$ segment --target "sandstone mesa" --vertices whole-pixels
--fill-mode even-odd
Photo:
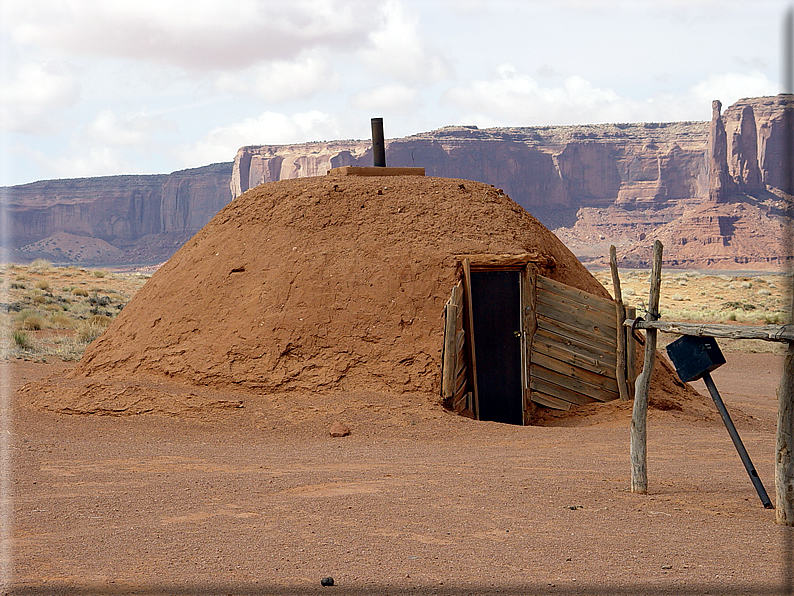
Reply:
[[[723,111],[720,102],[714,102],[711,122],[640,123],[481,129],[471,126],[451,126],[387,142],[387,159],[390,166],[423,166],[429,175],[481,181],[501,189],[553,231],[584,262],[603,263],[609,244],[618,244],[623,266],[646,266],[654,239],[665,242],[665,267],[744,269],[776,268],[784,264],[781,242],[785,209],[783,114],[790,95],[743,99]],[[331,167],[372,164],[370,140],[348,140],[285,145],[242,146],[233,161],[162,175],[109,177],[43,181],[1,189],[8,214],[13,261],[39,258],[88,264],[164,262],[230,200],[258,184],[284,179],[324,175]],[[86,237],[86,248],[80,250],[73,236]]]

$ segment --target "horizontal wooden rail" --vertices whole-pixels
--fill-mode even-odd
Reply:
[[[627,327],[638,329],[654,329],[664,332],[682,335],[737,339],[757,339],[769,341],[788,342],[794,342],[794,325],[774,325],[754,326],[719,324],[698,324],[679,322],[659,321],[647,321],[640,319],[628,319],[623,323]]]

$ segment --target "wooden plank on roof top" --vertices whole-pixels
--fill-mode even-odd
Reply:
[[[587,310],[578,305],[561,301],[555,295],[539,292],[537,302],[538,313],[563,321],[567,321],[608,338],[617,338],[617,329],[614,308],[608,313],[601,311]]]
[[[335,176],[364,176],[368,177],[373,176],[425,176],[425,168],[421,167],[396,167],[343,166],[335,168],[331,168],[326,175]]]
[[[578,378],[569,377],[557,372],[538,365],[533,365],[532,370],[532,382],[535,383],[536,381],[555,385],[560,391],[567,392],[585,397],[590,401],[610,401],[619,397],[617,390],[611,391],[606,387],[601,387],[587,382]],[[565,392],[558,396],[564,399]],[[548,393],[548,389],[543,390]]]
[[[535,391],[532,394],[532,401],[541,405],[551,408],[565,411],[569,410],[573,404],[570,402]]]
[[[545,316],[538,313],[537,315],[538,333],[554,334],[563,338],[577,345],[585,346],[592,351],[608,355],[612,355],[616,353],[615,343],[602,335],[598,335],[575,325]]]
[[[592,308],[608,311],[610,310],[614,312],[614,301],[604,298],[595,295],[579,289],[543,276],[538,276],[538,288],[545,291],[549,291],[561,296],[568,300],[583,304]]]
[[[533,363],[539,366],[555,372],[557,374],[613,392],[618,393],[618,387],[617,382],[614,376],[614,369],[606,374],[595,373],[550,356],[539,349],[533,356]]]
[[[518,268],[522,268],[531,263],[549,267],[554,266],[555,262],[554,258],[548,255],[538,251],[513,254],[476,254],[456,255],[456,258],[461,262],[468,260],[470,269],[477,269],[484,268],[491,270],[502,267]]]

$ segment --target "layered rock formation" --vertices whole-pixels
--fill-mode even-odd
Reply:
[[[661,222],[643,242],[627,246],[623,256],[623,264],[629,266],[648,266],[651,253],[650,242],[658,237],[665,245],[665,266],[735,269],[782,267],[792,260],[792,255],[784,253],[784,236],[787,232],[785,215],[792,193],[787,177],[794,166],[786,138],[786,119],[794,108],[791,96],[781,95],[773,97],[743,99],[731,106],[722,115],[720,101],[714,101],[707,157],[710,172],[708,194],[700,200],[680,203],[681,212],[667,222]]]
[[[654,238],[666,238],[666,266],[741,268],[779,266],[785,262],[780,241],[785,207],[786,154],[784,116],[789,96],[742,99],[722,113],[721,101],[714,101],[712,122],[645,123],[486,129],[455,126],[387,142],[387,164],[394,166],[423,166],[429,175],[474,179],[498,186],[563,239],[584,260],[602,260],[610,244],[620,245],[624,265],[645,266]],[[298,145],[242,147],[236,155],[231,189],[234,197],[255,185],[279,179],[319,175],[333,167],[348,165],[371,165],[370,141],[340,141]]]
[[[494,184],[558,234],[582,260],[602,260],[610,244],[618,244],[625,265],[645,266],[654,238],[666,238],[666,266],[741,268],[779,266],[785,262],[780,242],[788,173],[785,115],[791,96],[742,99],[723,112],[720,101],[714,101],[712,122],[647,123],[478,129],[474,126],[453,126],[387,142],[387,163],[392,166],[423,166],[429,176],[463,178]],[[43,256],[58,261],[67,248],[49,253],[42,247],[58,248],[59,232],[101,239],[124,253],[123,259],[132,262],[164,261],[233,197],[264,182],[323,175],[332,167],[372,164],[370,140],[241,147],[232,164],[221,164],[159,176],[121,176],[90,179],[49,181],[2,189],[16,259]]]
[[[13,260],[21,260],[43,257],[58,262],[75,262],[102,264],[126,262],[151,262],[166,260],[189,238],[206,224],[232,198],[228,187],[233,164],[223,163],[161,175],[133,175],[44,181],[0,189],[10,234],[4,246]],[[82,249],[75,236],[87,239]],[[102,242],[89,242],[92,238]]]
[[[454,126],[387,142],[387,164],[396,167],[422,166],[430,176],[465,178],[496,185],[546,224],[575,219],[576,209],[590,207],[603,208],[616,203],[628,209],[699,196],[708,188],[708,175],[704,155],[709,126],[701,122],[649,123],[480,129],[473,126]],[[322,175],[331,168],[348,165],[372,165],[370,141],[336,141],[296,145],[242,147],[235,158],[231,189],[234,196],[262,183],[288,178]]]

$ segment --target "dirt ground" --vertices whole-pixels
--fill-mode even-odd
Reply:
[[[652,412],[649,421],[649,495],[628,492],[629,410],[579,419],[577,426],[519,427],[464,419],[427,404],[427,398],[373,393],[279,395],[245,399],[243,408],[221,412],[212,420],[151,415],[120,417],[72,416],[29,410],[15,400],[13,390],[30,380],[69,369],[74,364],[3,361],[3,453],[6,459],[3,581],[5,594],[718,594],[785,594],[794,530],[774,524],[774,511],[763,509],[721,422],[679,412]],[[780,355],[729,353],[728,363],[713,374],[729,409],[737,413],[737,426],[772,500],[776,389],[781,361]],[[327,430],[335,419],[348,424],[353,434],[332,439]],[[326,575],[335,578],[334,588],[319,585]]]

